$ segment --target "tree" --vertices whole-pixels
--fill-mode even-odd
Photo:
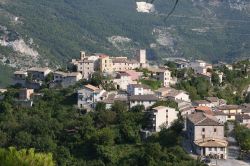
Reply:
[[[212,74],[211,80],[214,86],[215,85],[216,86],[220,84],[220,79],[218,74],[214,72]]]
[[[95,123],[96,121],[96,126],[99,127],[105,127],[107,126],[115,123],[117,119],[117,114],[116,112],[107,110],[108,111],[103,111],[99,112],[96,116]]]
[[[141,112],[145,110],[145,106],[143,105],[135,105],[137,106],[133,106],[130,110],[132,112]]]
[[[246,103],[250,103],[250,93],[248,93],[245,100]]]
[[[159,106],[164,106],[173,108],[177,109],[178,107],[178,105],[175,101],[171,100],[160,100],[162,101],[157,101],[156,103],[151,106],[151,108],[153,108]]]
[[[93,74],[92,75],[90,82],[92,85],[97,86],[101,85],[104,78],[103,77],[102,73],[100,72],[96,72]]]
[[[111,108],[111,112],[112,111],[119,113],[124,112],[128,110],[127,105],[125,102],[117,101],[115,101]]]
[[[98,102],[96,105],[95,110],[98,112],[107,110],[106,109],[106,104],[102,102]]]
[[[52,155],[51,153],[46,154],[44,153],[36,153],[34,149],[28,149],[30,150],[24,149],[23,149],[19,151],[14,148],[15,147],[11,147],[8,149],[0,149],[0,166],[41,166],[54,166],[55,164],[53,160]]]

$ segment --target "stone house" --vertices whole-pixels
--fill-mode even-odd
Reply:
[[[224,125],[217,120],[217,119],[212,116],[207,115],[203,113],[195,113],[187,116],[186,125],[186,130],[187,136],[194,150],[198,155],[205,156],[211,156],[222,159],[226,159],[227,157],[227,147],[228,143],[225,138],[224,135]]]

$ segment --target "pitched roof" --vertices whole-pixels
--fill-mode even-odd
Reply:
[[[216,116],[222,115],[227,116],[227,114],[226,114],[222,111],[215,111],[213,112],[215,117]]]
[[[158,89],[157,88],[156,92],[160,92],[160,93],[164,92],[168,92],[170,89],[171,88],[163,87]]]
[[[201,147],[227,147],[228,143],[226,140],[220,139],[208,138],[204,138],[206,139],[202,139],[194,141],[195,144]]]
[[[33,68],[28,69],[28,71],[40,72],[44,72],[48,70],[51,70],[47,67],[41,68],[35,67],[31,67]]]
[[[67,73],[59,71],[55,71],[54,74],[63,75],[61,76],[66,76]]]
[[[77,72],[70,72],[72,73],[67,73],[67,77],[75,77],[79,75],[81,75],[81,73]]]
[[[14,74],[17,75],[15,74],[22,75],[27,75],[27,72],[25,71],[15,71]]]
[[[200,107],[196,107],[195,109],[198,113],[200,111],[204,113],[209,115],[213,115],[213,111],[211,110],[212,109],[206,106],[198,106]]]
[[[171,89],[170,90],[166,95],[168,97],[175,97],[180,94],[183,93],[187,94],[186,93],[186,92],[181,90]]]
[[[214,117],[204,114],[206,113],[201,113],[199,112],[197,113],[191,114],[186,117],[195,125],[198,126],[220,126],[224,124],[219,123],[217,119]]]
[[[192,103],[199,104],[209,104],[211,103],[206,100],[196,100]]]
[[[0,89],[0,93],[8,92],[7,91],[7,89]]]
[[[94,86],[90,84],[85,85],[84,87],[93,91],[96,91],[101,90],[99,88]]]
[[[222,110],[227,110],[240,109],[240,106],[238,105],[225,105],[217,107],[217,109]]]
[[[158,106],[151,109],[157,110],[166,109],[169,107],[162,106]]]
[[[152,89],[150,87],[144,84],[130,84],[130,86],[133,86],[135,88],[139,88],[148,89]]]
[[[112,61],[114,63],[128,63],[128,62],[127,58],[113,58]]]
[[[239,114],[241,115],[236,115],[236,119],[239,121],[243,121],[244,119],[249,120],[250,119],[250,115],[246,114]]]
[[[148,95],[133,95],[129,97],[129,100],[132,101],[156,101],[160,99],[154,95],[150,95],[152,94]]]
[[[219,100],[219,98],[217,97],[206,97],[206,100],[210,102],[218,102]]]

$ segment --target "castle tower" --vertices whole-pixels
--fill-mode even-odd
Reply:
[[[86,55],[85,51],[80,51],[80,60],[84,60]]]
[[[137,59],[139,62],[141,66],[143,66],[147,63],[146,60],[146,50],[145,49],[141,49],[137,51],[136,55]]]

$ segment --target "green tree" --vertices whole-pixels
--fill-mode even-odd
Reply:
[[[245,100],[246,103],[250,103],[250,93],[248,93]]]
[[[212,74],[211,80],[214,86],[216,86],[220,84],[220,79],[218,74],[214,72]]]
[[[53,160],[52,155],[51,153],[46,154],[44,153],[36,153],[34,149],[28,149],[30,150],[24,149],[23,149],[19,151],[12,147],[8,149],[0,149],[0,166],[21,166],[19,165],[26,166],[54,166],[55,164]]]
[[[145,110],[145,106],[143,105],[135,105],[137,106],[133,106],[130,110],[132,112],[141,112]]]
[[[96,105],[95,110],[99,112],[101,111],[105,111],[106,109],[106,104],[102,102],[98,102]]]
[[[127,104],[124,102],[119,101],[115,101],[111,108],[111,112],[112,111],[119,113],[124,112],[128,110]]]

